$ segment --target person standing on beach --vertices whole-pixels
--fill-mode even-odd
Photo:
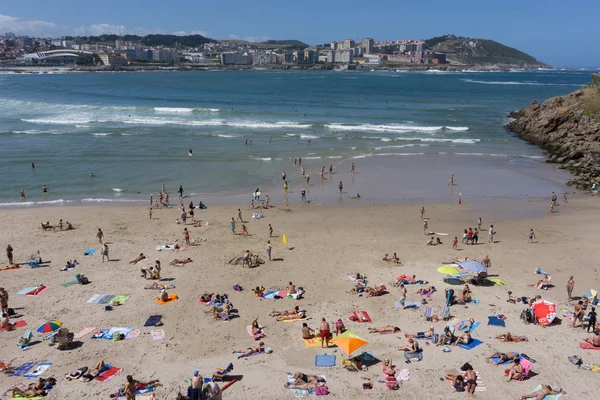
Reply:
[[[161,188],[161,192],[164,193],[166,193],[165,184],[162,184]]]
[[[109,256],[109,249],[107,244],[103,244],[101,248],[102,262],[104,262],[104,258],[106,257],[107,261],[110,261]]]
[[[300,166],[302,162],[302,160],[300,156],[298,159],[298,166]]]
[[[531,228],[528,237],[528,243],[534,243],[534,241],[536,238],[533,228],[532,230]]]
[[[153,211],[151,206],[150,208],[149,206],[149,218],[152,219],[152,211]]]
[[[267,246],[266,250],[269,260],[270,262],[271,260],[272,245],[269,239],[267,242]]]
[[[268,224],[269,232],[269,237],[272,237],[273,233],[273,229],[271,224]]]
[[[184,235],[184,241],[187,247],[188,246],[190,245],[190,241],[189,232],[186,227],[185,229],[184,227],[183,237]]]
[[[423,226],[424,231],[424,235],[428,235],[429,234],[428,225],[427,219],[425,219]]]
[[[1,288],[0,289],[0,306],[2,314],[8,315],[8,305],[9,295],[3,287]]]
[[[454,175],[451,175],[449,179],[448,186],[454,186]]]
[[[487,241],[490,243],[494,243],[494,235],[497,233],[494,230],[494,225],[490,225],[490,227],[488,231],[489,240]]]
[[[425,212],[425,208],[422,206],[420,210],[420,218],[423,219],[424,217]]]
[[[97,238],[99,243],[102,244],[103,244],[103,237],[104,235],[101,229],[99,227],[97,234],[96,233],[96,238]]]
[[[6,252],[9,263],[9,266],[13,267],[13,249],[9,243],[6,249]]]
[[[330,326],[328,322],[323,317],[320,326],[321,345],[322,349],[324,347],[328,347],[329,345]]]
[[[567,195],[568,194],[564,193],[563,198],[563,202],[564,204],[568,204],[568,200]]]
[[[236,222],[238,221],[243,223],[245,221],[243,221],[241,209],[238,208],[238,214]]]
[[[477,222],[478,230],[481,230],[482,221],[481,217],[479,217]]]
[[[566,286],[568,297],[568,301],[572,301],[572,292],[574,288],[574,277],[572,276],[571,275]]]
[[[353,162],[351,165],[351,174],[354,174],[355,170],[355,166]]]
[[[339,190],[339,194],[341,195],[343,190],[343,185],[341,180],[338,186]]]
[[[149,197],[150,206],[154,205],[153,204],[153,194],[150,194]]]
[[[132,375],[127,375],[126,379],[127,383],[125,384],[124,391],[126,398],[126,400],[135,400],[136,398],[136,393],[137,387],[139,384],[139,382],[133,379]]]
[[[457,237],[455,237],[453,243],[452,248],[453,250],[457,250],[457,247],[458,241]]]
[[[329,175],[332,175],[333,170],[333,166],[330,162],[329,171]]]
[[[184,190],[182,185],[181,184],[178,190],[179,196],[179,197],[183,197]]]
[[[187,211],[186,213],[185,208],[182,209],[181,220],[185,226],[187,223]]]
[[[283,187],[285,192],[287,192],[289,187],[288,183],[286,183],[288,182],[284,180]]]
[[[309,185],[310,180],[310,176],[308,175],[306,175],[306,184]]]
[[[305,189],[301,189],[301,201],[302,203],[306,203],[306,191]]]
[[[235,232],[236,226],[234,218],[232,217],[231,219],[230,228],[232,232],[235,236],[236,233]]]

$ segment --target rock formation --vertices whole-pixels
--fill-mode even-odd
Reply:
[[[592,183],[600,183],[600,74],[594,74],[590,85],[567,95],[551,98],[540,104],[534,100],[527,108],[508,114],[514,119],[505,126],[510,131],[515,133],[525,140],[539,146],[548,152],[549,156],[546,162],[561,164],[560,168],[568,170],[578,177],[566,183],[582,190],[590,189]]]

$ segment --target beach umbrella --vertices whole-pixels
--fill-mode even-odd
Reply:
[[[282,243],[285,245],[287,245],[287,237],[285,233],[284,233],[282,237]]]
[[[471,273],[478,274],[482,272],[487,272],[487,267],[481,263],[477,261],[473,261],[469,260],[470,261],[460,261],[459,263],[460,267]]]
[[[46,323],[41,326],[36,330],[41,333],[46,333],[53,332],[58,329],[62,326],[62,322],[54,320]]]
[[[352,332],[348,330],[346,331],[330,341],[330,342],[335,344],[345,352],[349,355],[360,348],[369,343]]]
[[[556,316],[556,305],[552,303],[545,300],[538,300],[532,304],[531,308],[534,312],[538,325],[549,325],[553,321]]]
[[[459,273],[459,270],[455,267],[449,265],[445,265],[440,267],[436,270],[439,272],[446,275],[455,275]]]

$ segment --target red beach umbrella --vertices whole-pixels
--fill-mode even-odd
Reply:
[[[556,316],[556,305],[545,300],[539,300],[532,304],[531,309],[533,310],[539,325],[549,325],[553,321]]]

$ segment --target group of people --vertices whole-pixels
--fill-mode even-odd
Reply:
[[[45,223],[41,223],[41,228],[44,230],[50,230],[59,229],[60,231],[67,230],[73,230],[74,228],[72,224],[68,221],[67,221],[63,223],[63,221],[61,218],[56,226],[51,225],[49,221]]]

